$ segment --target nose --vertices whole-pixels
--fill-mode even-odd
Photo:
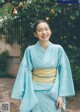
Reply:
[[[45,34],[46,34],[46,31],[44,29],[42,33]]]

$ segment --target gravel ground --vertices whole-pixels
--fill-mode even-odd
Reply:
[[[12,89],[14,82],[15,78],[0,78],[0,104],[4,103],[2,102],[6,102],[10,103],[10,112],[19,112],[19,102],[15,102],[15,100],[13,100],[10,98]],[[74,97],[68,98],[67,99],[67,107],[66,112],[80,112],[80,91],[76,92],[76,94]]]

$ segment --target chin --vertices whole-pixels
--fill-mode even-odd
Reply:
[[[45,38],[47,39],[41,39],[44,41],[49,41],[49,38]]]
[[[41,41],[45,42],[50,40],[48,39],[44,39],[42,40]]]
[[[40,40],[44,41],[48,41],[49,39],[50,38],[45,38],[44,40],[43,38]]]

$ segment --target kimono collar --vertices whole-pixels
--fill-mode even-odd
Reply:
[[[46,49],[42,47],[39,41],[36,43],[36,47],[38,48],[39,51],[39,49],[43,52],[49,51],[48,50],[50,47],[52,43],[49,41],[48,45]]]

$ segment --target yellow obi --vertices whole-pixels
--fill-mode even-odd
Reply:
[[[32,79],[34,82],[45,83],[53,83],[55,81],[57,73],[57,69],[55,68],[51,68],[53,69],[36,69],[32,70]]]

